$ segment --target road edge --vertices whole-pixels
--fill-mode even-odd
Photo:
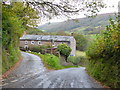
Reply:
[[[8,77],[8,75],[11,75],[9,74],[19,66],[23,59],[22,54],[20,58],[9,70],[6,71],[6,72],[0,76],[0,79],[3,79]]]
[[[111,87],[107,86],[98,80],[93,77],[87,70],[86,68],[85,71],[88,75],[90,79],[91,79],[102,86],[103,88],[110,89],[110,88]]]

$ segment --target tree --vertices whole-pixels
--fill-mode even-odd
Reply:
[[[36,8],[41,14],[42,15],[45,17],[47,17],[51,18],[55,16],[64,16],[62,15],[66,16],[78,14],[80,12],[84,12],[82,11],[90,12],[87,14],[85,15],[92,16],[97,14],[97,11],[98,13],[100,9],[105,7],[105,5],[102,1],[96,0],[59,0],[59,2],[56,0],[48,0],[50,1],[45,0],[41,0],[38,2],[36,2],[33,0],[33,2],[26,2],[27,4]],[[28,0],[24,0],[26,1]]]
[[[36,20],[40,18],[39,16],[39,12],[34,9],[26,3],[22,2],[13,2],[9,5],[9,9],[10,7],[15,14],[16,12],[17,17],[21,20],[22,20],[22,24],[27,30],[28,28],[29,27],[36,27],[37,25],[37,24]]]
[[[67,61],[67,59],[70,54],[72,49],[66,44],[59,44],[57,48],[60,53],[60,55],[65,57],[66,63]]]
[[[82,51],[84,51],[86,49],[87,45],[87,39],[82,35],[78,34],[74,34],[74,37],[76,41],[76,49]]]
[[[11,68],[11,66],[12,66],[19,60],[20,56],[19,43],[19,39],[22,35],[24,31],[25,30],[26,30],[28,26],[35,27],[33,26],[37,23],[32,23],[36,20],[33,19],[37,19],[37,13],[35,13],[34,9],[28,6],[28,7],[21,2],[12,2],[14,3],[7,4],[3,3],[2,6],[2,67],[3,73],[7,70]]]
[[[28,0],[24,0],[24,2],[21,2],[28,7],[32,7],[32,8],[40,13],[40,16],[44,18],[45,20],[45,18],[49,18],[50,19],[56,17],[54,16],[58,16],[62,18],[67,16],[69,19],[71,15],[74,16],[72,15],[77,15],[81,12],[85,12],[85,15],[88,16],[96,16],[97,14],[97,12],[99,12],[101,8],[105,8],[106,6],[102,1],[96,0],[58,0],[60,1],[54,0],[39,0],[41,1],[32,0],[30,3]],[[5,4],[5,1],[4,2]]]
[[[3,5],[2,8],[2,35],[3,47],[8,48],[8,47],[11,43],[12,42],[16,42],[14,41],[18,42],[19,37],[22,36],[23,31],[25,30],[23,26],[22,25],[22,21],[20,20],[19,19],[16,15],[16,13],[11,10],[13,9],[9,8],[9,5]],[[17,43],[14,45],[19,45]]]
[[[20,57],[19,45],[19,41],[20,35],[21,37],[24,30],[25,30],[23,26],[22,25],[22,21],[20,20],[19,19],[16,14],[16,13],[13,12],[11,8],[9,8],[9,5],[2,5],[2,66],[3,74],[6,70],[10,69],[10,67],[16,63],[16,62]]]

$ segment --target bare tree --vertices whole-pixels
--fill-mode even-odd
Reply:
[[[105,5],[102,1],[94,0],[42,0],[38,1],[34,0],[30,2],[26,0],[26,2],[25,3],[31,6],[35,9],[39,11],[41,16],[43,17],[47,17],[50,18],[56,16],[66,16],[68,17],[72,15],[80,14],[80,12],[84,12],[82,11],[86,12],[85,15],[89,16],[93,16],[97,15],[97,14],[100,10],[100,9],[105,7]]]
[[[84,15],[89,16],[87,17],[91,17],[92,15],[92,17],[97,15],[97,13],[101,10],[99,9],[104,8],[107,6],[101,1],[103,0],[2,0],[4,1],[3,4],[4,4],[9,1],[10,1],[10,4],[15,2],[23,2],[26,7],[27,8],[32,7],[35,11],[39,13],[38,16],[40,17],[39,19],[35,19],[31,20],[27,26],[31,23],[31,26],[35,21],[36,25],[41,22],[44,21],[51,19],[56,18],[56,17],[60,19],[71,19],[71,18],[82,14],[81,13],[83,14],[84,11]]]
[[[41,17],[45,18],[45,17],[50,19],[55,16],[61,16],[61,17],[65,16],[70,17],[72,15],[80,14],[80,12],[85,12],[85,15],[88,16],[93,16],[97,15],[97,14],[100,10],[100,9],[105,7],[105,4],[101,1],[103,0],[23,0],[22,2],[29,6],[33,7],[35,10],[39,11]],[[13,2],[20,1],[22,0],[20,0],[9,0]],[[8,0],[4,0],[6,1]]]

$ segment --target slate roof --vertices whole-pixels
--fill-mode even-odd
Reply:
[[[71,38],[73,38],[73,36],[66,36],[52,35],[24,35],[24,36],[19,39],[22,40],[48,40],[61,41],[70,41]]]

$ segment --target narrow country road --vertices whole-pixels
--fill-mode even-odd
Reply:
[[[71,68],[59,70],[51,71],[47,71],[47,70],[44,66],[41,60],[38,56],[31,54],[23,52],[22,51],[23,58],[24,58],[22,62],[18,68],[12,72],[9,76],[9,78],[5,79],[3,84],[3,88],[101,88],[103,87],[99,84],[92,78],[87,74],[84,67],[76,68]]]

